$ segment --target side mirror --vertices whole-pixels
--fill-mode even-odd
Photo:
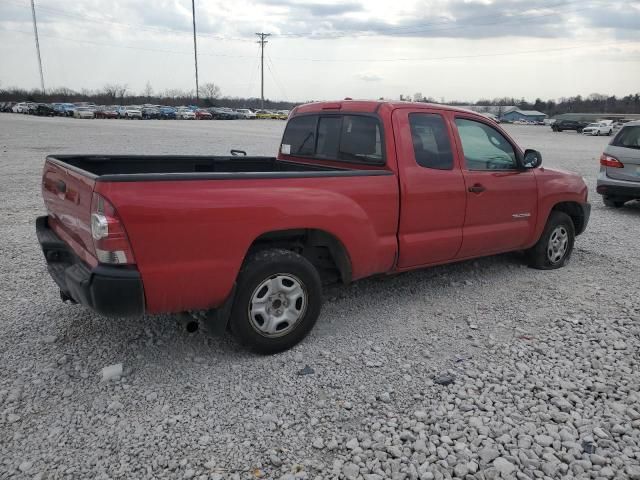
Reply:
[[[527,149],[524,153],[523,162],[523,167],[526,169],[533,169],[539,167],[542,163],[542,157],[541,153],[536,150],[531,149]]]

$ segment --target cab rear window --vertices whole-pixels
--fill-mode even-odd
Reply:
[[[280,150],[282,154],[287,155],[311,157],[326,160],[373,164],[377,165],[384,164],[383,143],[382,132],[379,121],[376,117],[364,115],[333,114],[329,115],[306,115],[292,118],[288,123],[284,134]]]

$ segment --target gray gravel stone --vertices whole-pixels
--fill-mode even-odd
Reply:
[[[505,458],[499,457],[501,458],[496,458],[493,462],[493,467],[504,477],[508,476],[515,471],[515,466]]]
[[[179,154],[186,155],[227,154],[231,147],[245,146],[251,154],[270,155],[277,150],[284,123],[264,121],[205,122],[93,121],[0,114],[2,171],[0,203],[4,208],[0,228],[6,276],[0,276],[2,374],[0,378],[0,478],[110,478],[244,480],[252,478],[401,480],[602,479],[640,480],[637,464],[640,441],[640,373],[637,355],[640,319],[639,299],[637,241],[640,228],[639,202],[629,202],[623,210],[604,209],[594,191],[597,172],[593,167],[609,139],[554,133],[544,127],[506,125],[522,145],[543,148],[547,166],[565,168],[587,177],[593,207],[589,227],[577,240],[571,263],[551,273],[527,270],[518,256],[506,255],[443,266],[390,279],[365,280],[328,294],[321,318],[307,340],[290,352],[258,358],[226,338],[180,330],[171,315],[105,319],[78,305],[61,304],[33,232],[33,219],[45,213],[39,192],[45,153]],[[102,367],[117,363],[121,368],[101,382]],[[455,375],[455,382],[444,387],[435,381],[442,375]],[[306,364],[315,373],[296,375]]]

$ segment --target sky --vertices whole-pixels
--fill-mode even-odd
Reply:
[[[212,82],[219,86],[223,96],[260,97],[260,52],[255,32],[269,33],[264,62],[265,97],[276,100],[301,101],[349,98],[397,98],[418,93],[435,99],[471,101],[500,97],[555,99],[582,94],[600,93],[619,96],[640,92],[640,0],[266,0],[195,0],[200,84]],[[153,91],[195,90],[191,0],[35,0],[43,68],[46,88],[101,89],[107,84],[127,85],[129,92],[142,92],[149,83]],[[0,0],[0,87],[38,88],[40,82],[29,0]]]

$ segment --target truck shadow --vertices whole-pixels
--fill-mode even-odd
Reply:
[[[346,334],[358,326],[349,323],[352,316],[378,318],[381,312],[398,305],[408,305],[417,299],[428,300],[438,304],[438,297],[449,297],[449,290],[478,288],[481,282],[492,282],[523,267],[522,255],[515,253],[501,255],[393,275],[370,278],[345,286],[329,287],[325,292],[325,305],[317,324],[310,337],[314,339],[325,336]],[[98,338],[109,339],[109,342],[98,342],[112,347],[111,356],[163,357],[177,361],[205,358],[256,357],[232,339],[231,334],[213,335],[202,328],[192,333],[188,332],[178,315],[146,316],[142,318],[103,318],[80,306],[60,305],[57,316],[71,318],[71,322],[66,322],[64,336],[82,349],[82,340],[88,333]],[[383,326],[386,321],[377,320]]]

